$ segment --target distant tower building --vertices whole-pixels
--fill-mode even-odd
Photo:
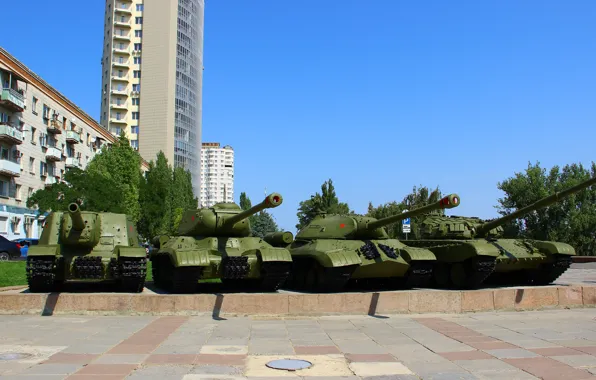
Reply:
[[[114,135],[119,135],[123,130],[132,144],[146,161],[155,160],[160,149],[174,167],[183,167],[191,171],[195,196],[199,196],[199,155],[201,136],[204,0],[107,0],[105,17],[102,68],[102,82],[100,123]]]
[[[202,143],[201,156],[201,166],[200,170],[201,174],[200,180],[201,186],[200,199],[199,203],[201,207],[210,207],[216,203],[221,202],[233,202],[234,196],[234,152],[232,147],[227,145],[222,148],[219,143]]]

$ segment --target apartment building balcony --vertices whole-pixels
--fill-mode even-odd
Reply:
[[[123,14],[127,14],[131,15],[132,13],[132,9],[129,7],[115,7],[114,10],[117,13]]]
[[[129,75],[123,75],[121,76],[113,75],[112,74],[111,79],[115,81],[128,82],[129,78]]]
[[[0,141],[6,142],[10,144],[14,144],[18,145],[22,144],[23,133],[14,126],[8,123],[0,122]]]
[[[68,168],[79,167],[81,166],[80,159],[81,158],[75,157],[67,157],[66,159],[65,166]]]
[[[58,182],[56,177],[49,175],[45,178],[45,186],[48,187],[53,185],[57,183]]]
[[[128,96],[128,91],[125,89],[120,90],[112,88],[111,90],[110,90],[112,94],[117,95]]]
[[[47,128],[48,133],[59,134],[61,134],[63,125],[57,120],[50,120],[50,123]]]
[[[62,159],[62,151],[54,147],[48,147],[45,156],[47,161],[61,161]]]
[[[138,50],[133,50],[132,55],[135,56],[141,56],[142,50],[140,49]]]
[[[0,159],[0,174],[6,175],[12,177],[19,177],[20,175],[20,165],[18,162],[6,159]]]
[[[75,131],[71,130],[67,131],[66,132],[66,142],[68,143],[72,143],[76,144],[80,142],[81,138],[79,133]]]
[[[124,119],[110,118],[110,123],[115,124],[124,125],[128,124],[127,123],[126,119]]]
[[[130,55],[130,52],[128,48],[124,48],[124,49],[114,47],[113,50],[113,52],[119,54]]]
[[[115,21],[114,24],[116,26],[128,28],[131,28],[130,20],[126,21]]]
[[[125,103],[119,103],[121,104],[116,103],[112,103],[110,104],[110,108],[115,109],[119,109],[126,110],[128,109],[126,101]]]
[[[25,98],[24,94],[18,91],[11,88],[2,88],[2,92],[0,94],[0,104],[1,104],[10,109],[17,112],[22,112],[25,107]]]
[[[115,60],[113,61],[112,62],[112,66],[116,67],[120,67],[127,68],[129,67],[129,60],[123,60],[121,63],[119,60]]]
[[[131,39],[131,38],[130,34],[118,35],[120,34],[114,34],[113,37],[114,40],[125,41],[130,41]]]

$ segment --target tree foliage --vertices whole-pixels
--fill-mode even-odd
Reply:
[[[274,232],[278,232],[279,229],[271,214],[264,210],[248,218],[250,223],[252,236],[260,237],[262,238],[268,233]],[[250,199],[244,191],[240,195],[240,199],[239,204],[242,210],[247,210],[251,208],[252,204]]]
[[[295,227],[299,230],[312,221],[316,215],[320,213],[337,214],[353,214],[347,203],[340,203],[331,179],[328,180],[324,182],[321,187],[321,193],[316,193],[310,197],[310,199],[300,202],[297,215],[299,222]]]
[[[375,207],[370,202],[366,216],[373,217],[379,219],[402,213],[407,210],[413,210],[436,202],[441,199],[442,195],[438,186],[433,190],[421,185],[418,187],[414,186],[412,192],[405,196],[401,202],[392,201]],[[399,221],[387,226],[387,231],[390,237],[395,238],[402,238],[402,225]],[[425,215],[415,217],[411,218],[412,233],[416,234],[416,225]],[[433,211],[444,215],[444,209]]]
[[[583,255],[596,254],[596,185],[570,196],[558,202],[529,213],[519,218],[505,227],[509,237],[521,237],[533,239],[557,241],[568,243],[576,249],[577,253]],[[596,175],[596,163],[592,162],[591,168],[587,168],[580,164],[565,165],[562,169],[558,166],[554,166],[548,171],[537,163],[533,165],[529,163],[524,173],[518,173],[502,182],[498,183],[498,188],[505,193],[505,197],[499,199],[496,207],[501,215],[507,215],[516,210],[529,205],[557,191],[562,191]]]

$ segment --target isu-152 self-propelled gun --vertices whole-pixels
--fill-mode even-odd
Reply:
[[[541,199],[536,202],[497,219],[486,221],[473,217],[449,216],[427,216],[417,227],[417,239],[407,241],[410,245],[431,250],[437,258],[437,265],[434,271],[435,286],[446,288],[472,289],[480,287],[484,282],[495,282],[512,285],[523,283],[527,284],[542,285],[550,284],[568,269],[575,254],[574,248],[567,243],[517,238],[503,238],[504,230],[502,226],[511,221],[560,201],[569,196],[596,184],[596,177]]]
[[[277,237],[278,245],[289,247],[294,264],[292,272],[286,286],[291,289],[323,292],[332,292],[341,290],[349,280],[372,282],[379,280],[396,286],[401,285],[407,287],[424,286],[432,273],[432,265],[436,259],[433,253],[428,250],[408,246],[396,239],[389,238],[385,226],[413,216],[439,209],[458,207],[460,201],[458,195],[452,194],[432,204],[400,214],[381,219],[361,216],[332,214],[319,214],[310,223],[300,230],[293,242],[287,244],[290,239],[281,235]]]
[[[68,207],[68,212],[52,212],[47,217],[38,244],[29,247],[26,271],[30,292],[51,292],[66,281],[107,282],[117,283],[121,291],[141,292],[144,287],[146,272],[146,250],[140,246],[137,232],[133,221],[124,214],[85,211],[81,211],[78,204],[72,202]]]
[[[156,285],[174,293],[186,293],[195,291],[200,279],[221,279],[223,283],[239,288],[259,289],[265,291],[275,291],[285,282],[292,265],[292,257],[287,249],[273,247],[263,239],[251,236],[251,230],[248,218],[265,209],[277,207],[283,203],[281,194],[273,193],[266,197],[264,201],[244,211],[235,203],[219,203],[209,208],[185,211],[180,223],[177,236],[173,237],[160,237],[154,240],[158,248],[157,252],[151,254],[153,279]]]

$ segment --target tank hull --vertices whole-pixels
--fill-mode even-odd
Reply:
[[[287,249],[273,247],[257,237],[212,237],[200,239],[187,236],[171,237],[164,243],[157,252],[151,254],[152,269],[155,285],[159,287],[174,293],[191,293],[197,291],[198,280],[211,280],[218,279],[234,288],[267,291],[276,291],[286,280],[292,266],[292,259]]]
[[[317,239],[309,241],[296,241],[290,245],[290,250],[294,264],[294,268],[287,283],[288,289],[322,292],[332,292],[341,291],[349,282],[364,283],[383,281],[391,287],[408,287],[425,286],[430,278],[432,267],[435,257],[430,251],[406,246],[396,239],[371,240],[355,240]]]
[[[408,241],[408,244],[429,249],[437,256],[437,264],[434,271],[434,286],[452,288],[478,288],[485,284],[515,285],[522,283],[544,285],[554,282],[571,264],[571,258],[575,253],[574,249],[567,244],[555,242],[514,239],[494,239],[448,240],[429,240]]]

